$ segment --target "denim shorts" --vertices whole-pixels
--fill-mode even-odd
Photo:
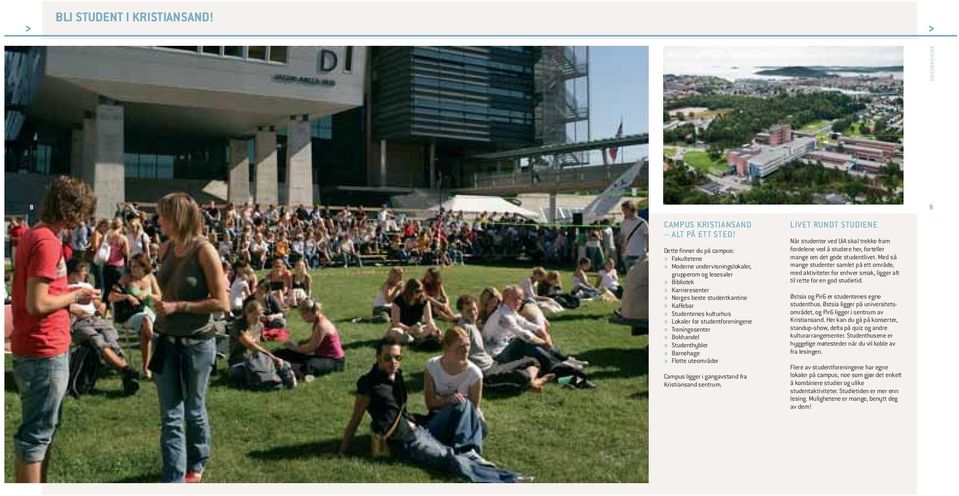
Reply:
[[[40,462],[45,458],[48,448],[59,425],[62,402],[67,389],[69,374],[68,352],[48,358],[13,357],[13,374],[20,394],[22,415],[20,426],[14,436],[14,448],[16,456],[27,463]]]

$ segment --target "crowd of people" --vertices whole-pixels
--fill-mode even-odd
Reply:
[[[336,259],[325,240],[337,238],[345,266],[353,263],[374,244],[391,245],[388,234],[399,229],[408,241],[426,236],[441,249],[415,252],[439,264],[475,232],[507,234],[508,241],[539,230],[510,224],[505,230],[444,212],[428,222],[396,221],[385,208],[376,219],[367,219],[363,210],[344,209],[334,215],[314,209],[236,209],[201,208],[187,193],[173,193],[160,198],[155,214],[147,215],[134,204],[125,205],[114,219],[87,223],[97,201],[92,190],[79,179],[59,177],[49,186],[37,225],[18,227],[12,289],[14,328],[11,338],[14,374],[22,402],[22,419],[14,438],[17,482],[45,481],[47,461],[70,371],[68,355],[71,346],[91,345],[103,360],[121,374],[125,394],[136,394],[144,377],[156,383],[161,413],[162,482],[200,482],[212,450],[205,396],[217,355],[217,335],[229,334],[229,380],[236,387],[259,389],[288,387],[345,369],[346,357],[337,328],[314,297],[309,268]],[[346,455],[364,413],[371,414],[374,454],[391,453],[412,463],[443,469],[463,479],[480,482],[525,482],[533,478],[495,466],[484,458],[482,440],[490,426],[481,408],[484,390],[505,392],[542,391],[551,382],[582,388],[596,387],[585,371],[589,364],[558,350],[546,314],[578,306],[581,299],[615,295],[617,261],[600,248],[601,271],[594,286],[584,279],[596,247],[585,245],[578,264],[585,274],[570,293],[563,293],[557,274],[536,266],[529,277],[505,288],[486,287],[478,296],[462,294],[455,301],[447,294],[440,269],[428,267],[421,278],[406,278],[402,267],[392,267],[373,297],[371,320],[387,328],[376,350],[376,364],[357,381],[355,405],[339,448]],[[405,347],[441,353],[426,362],[424,393],[426,416],[414,416],[409,410],[400,362]],[[143,367],[135,371],[125,359],[116,334],[117,325],[139,335]],[[288,340],[287,321],[291,308],[311,327],[308,338]],[[619,242],[624,260],[632,255],[625,231]],[[286,342],[272,351],[265,347],[266,338]],[[636,208],[628,202],[622,205],[628,221]],[[270,269],[260,280],[255,269]]]
[[[419,219],[395,212],[386,205],[376,211],[348,206],[338,209],[317,205],[290,207],[269,205],[262,209],[260,204],[217,205],[212,201],[201,209],[201,232],[224,263],[244,262],[256,270],[264,269],[279,260],[290,270],[301,260],[306,270],[332,266],[362,266],[365,260],[387,261],[394,264],[448,265],[465,263],[467,259],[522,258],[535,265],[574,265],[584,257],[589,259],[594,270],[599,270],[607,258],[613,258],[621,269],[630,266],[618,264],[627,258],[617,240],[618,232],[608,219],[586,226],[543,225],[516,215],[483,212],[468,220],[463,212],[439,210]],[[156,266],[162,237],[158,212],[149,212],[136,203],[119,204],[113,219],[86,218],[59,233],[67,258],[76,258],[92,263],[97,289],[110,288],[124,272],[124,263],[132,256],[142,252]],[[26,226],[22,218],[8,218],[8,237],[14,253]],[[634,241],[635,251],[644,252],[648,230],[643,219],[636,217],[642,226]]]

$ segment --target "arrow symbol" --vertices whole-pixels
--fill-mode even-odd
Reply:
[[[927,26],[929,27],[928,31],[931,32],[935,29],[934,28],[932,25]]]
[[[32,31],[31,30],[31,28],[28,24],[26,27],[26,32]]]

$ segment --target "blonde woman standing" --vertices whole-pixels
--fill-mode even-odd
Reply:
[[[161,478],[163,482],[199,482],[210,455],[211,436],[205,402],[206,391],[216,351],[211,314],[230,311],[226,280],[216,249],[202,236],[203,217],[196,202],[186,193],[172,193],[161,198],[158,204],[161,231],[169,240],[160,249],[160,266],[157,277],[164,299],[156,304],[157,321],[155,327],[158,337],[150,368],[154,372],[160,402],[162,422],[161,440],[162,464]]]

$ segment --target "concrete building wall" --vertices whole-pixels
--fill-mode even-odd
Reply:
[[[64,79],[92,91],[117,100],[206,108],[219,108],[242,112],[303,114],[308,113],[329,113],[362,104],[366,48],[354,47],[352,71],[346,73],[342,67],[346,47],[289,47],[288,64],[282,64],[156,48],[87,46],[83,47],[49,47],[47,55],[47,76]],[[340,64],[335,70],[327,72],[319,71],[318,62],[322,49],[337,53]],[[333,86],[275,80],[277,75],[332,80]],[[312,112],[303,108],[310,102],[317,104]],[[263,103],[273,101],[273,108],[264,108]]]

